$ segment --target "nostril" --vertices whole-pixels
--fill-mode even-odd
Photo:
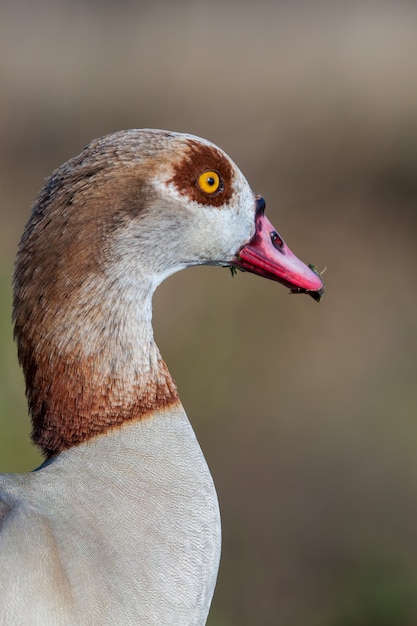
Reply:
[[[270,234],[272,243],[275,248],[284,254],[285,254],[284,247],[284,243],[282,239],[276,231],[272,231]]]

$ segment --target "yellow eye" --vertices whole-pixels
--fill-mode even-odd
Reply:
[[[213,194],[221,190],[222,186],[220,177],[218,173],[214,171],[206,171],[199,176],[197,182],[200,190],[207,194]]]

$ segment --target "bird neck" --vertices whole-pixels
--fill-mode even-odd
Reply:
[[[131,284],[125,279],[122,285],[116,278],[98,280],[96,276],[88,280],[60,307],[61,302],[50,301],[39,310],[35,309],[31,321],[24,320],[25,328],[21,328],[22,321],[16,316],[15,334],[18,338],[20,359],[25,373],[28,400],[33,424],[32,438],[48,457],[132,420],[142,420],[154,412],[179,403],[176,387],[154,341],[152,325],[152,297],[154,286],[149,282]]]

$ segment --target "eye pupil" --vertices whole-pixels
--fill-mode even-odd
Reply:
[[[212,177],[208,177],[207,180],[207,184],[210,186],[214,186],[215,184],[215,179]]]

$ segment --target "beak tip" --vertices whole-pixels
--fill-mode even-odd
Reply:
[[[295,287],[290,289],[290,294],[306,294],[312,297],[316,302],[320,302],[324,295],[325,287],[322,281],[322,285],[319,289],[315,290],[307,289],[300,287]]]
[[[323,284],[322,288],[317,291],[313,291],[307,292],[316,302],[320,302],[324,295],[325,288]]]

